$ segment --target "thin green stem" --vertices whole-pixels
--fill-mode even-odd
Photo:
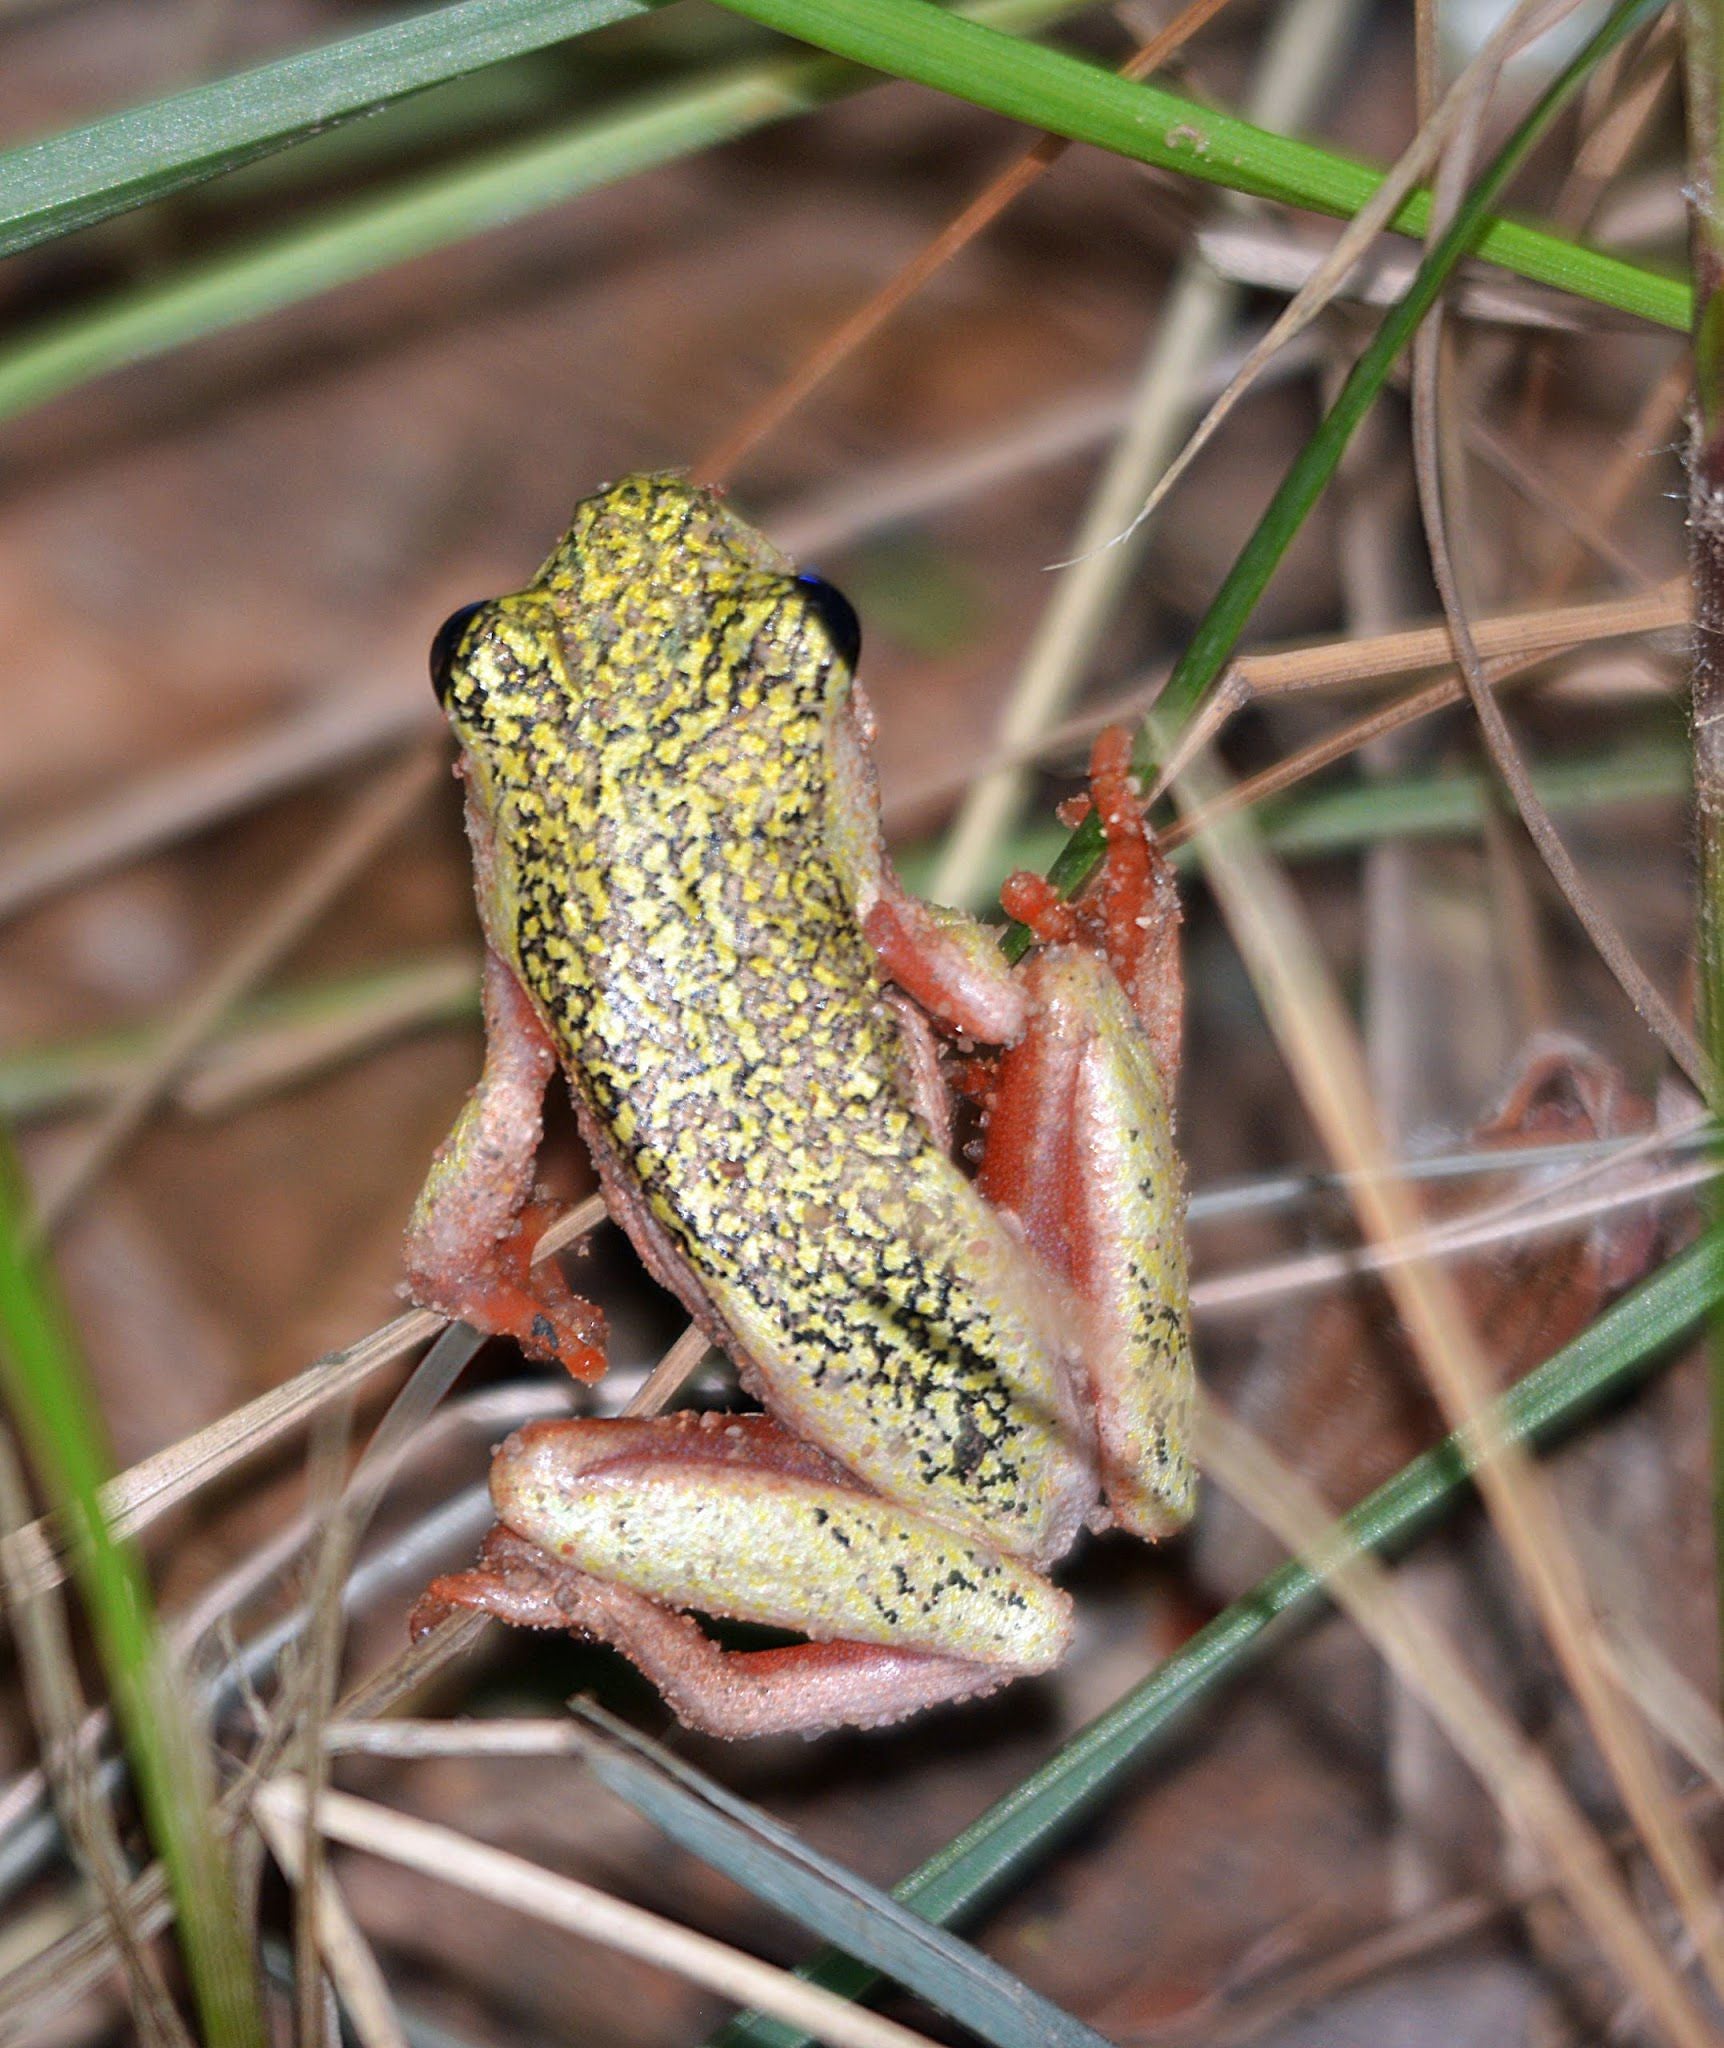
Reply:
[[[0,1131],[0,1383],[41,1484],[67,1525],[73,1566],[133,1766],[149,1833],[169,1874],[204,2039],[214,2048],[262,2048],[264,2032],[250,1958],[214,1817],[214,1778],[198,1725],[155,1629],[148,1588],[134,1549],[116,1539],[100,1507],[100,1489],[111,1468],[103,1429],[71,1329],[45,1266],[34,1249],[27,1196],[9,1142]]]
[[[1226,667],[1267,584],[1304,520],[1334,475],[1351,438],[1386,384],[1395,364],[1461,260],[1481,247],[1496,200],[1564,105],[1598,63],[1651,15],[1662,0],[1623,0],[1540,97],[1469,191],[1448,228],[1432,243],[1404,296],[1387,312],[1316,431],[1302,447],[1199,623],[1136,740],[1135,764],[1146,776]],[[1049,877],[1067,896],[1076,892],[1096,869],[1104,849],[1100,819],[1092,812],[1070,837]],[[1007,957],[1020,958],[1031,941],[1027,929],[1015,924],[1005,936]]]

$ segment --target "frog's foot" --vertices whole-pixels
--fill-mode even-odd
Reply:
[[[1045,878],[1027,871],[1014,872],[1000,891],[1006,914],[1028,926],[1039,942],[1047,945],[1086,942],[1107,960],[1128,996],[1149,1039],[1170,1097],[1176,1084],[1179,1069],[1183,991],[1179,944],[1180,911],[1174,877],[1149,825],[1132,768],[1130,738],[1125,728],[1114,725],[1097,736],[1090,763],[1090,800],[1103,826],[1106,849],[1100,870],[1075,904],[1065,902]]]
[[[814,1733],[842,1725],[882,1726],[927,1708],[988,1692],[1012,1674],[923,1653],[848,1641],[812,1642],[759,1651],[725,1651],[687,1614],[674,1611],[640,1593],[581,1572],[498,1524],[492,1531],[473,1570],[436,1579],[414,1610],[410,1625],[416,1638],[460,1608],[481,1611],[516,1626],[564,1629],[612,1645],[642,1671],[684,1725],[729,1740],[791,1732]]]
[[[415,1299],[488,1334],[513,1339],[528,1356],[562,1365],[577,1381],[595,1382],[606,1370],[604,1321],[598,1309],[573,1291],[550,1258],[534,1266],[536,1246],[558,1213],[548,1204],[531,1203],[521,1212],[512,1231],[455,1274],[435,1277],[409,1263],[409,1281]]]
[[[1029,1565],[861,1487],[830,1460],[766,1418],[680,1415],[647,1421],[587,1420],[531,1425],[506,1441],[493,1463],[492,1492],[502,1524],[547,1559],[536,1578],[482,1571],[478,1581],[438,1582],[436,1596],[546,1625],[578,1609],[576,1626],[614,1642],[660,1685],[682,1719],[724,1734],[890,1721],[936,1700],[965,1697],[1058,1663],[1070,1635],[1069,1601]],[[712,1644],[682,1610],[792,1629],[814,1640],[786,1651],[728,1653]],[[574,1579],[545,1596],[545,1574],[566,1566]]]
[[[1028,870],[1018,870],[1008,877],[1000,892],[1001,905],[1008,917],[1027,926],[1038,942],[1046,944],[1074,942],[1082,935],[1077,913],[1046,877]]]
[[[1102,1485],[1115,1523],[1147,1538],[1165,1535],[1188,1519],[1195,1499],[1189,1453],[1193,1391],[1186,1291],[1182,1177],[1160,1068],[1114,971],[1087,946],[1059,946],[1036,955],[1024,972],[1037,1015],[1026,1040],[1003,1055],[997,1070],[978,1185],[989,1201],[1016,1214],[1041,1257],[1087,1308],[1084,1350],[1100,1448]]]
[[[531,1200],[544,1091],[557,1066],[557,1053],[519,982],[506,964],[490,952],[484,972],[486,1056],[483,1074],[435,1159],[409,1226],[404,1254],[410,1293],[417,1302],[489,1333],[512,1337],[534,1357],[560,1363],[577,1379],[596,1380],[605,1370],[602,1318],[572,1290],[549,1260],[533,1269],[533,1254],[550,1214]]]
[[[1098,735],[1091,758],[1091,791],[1107,839],[1103,866],[1083,899],[1087,910],[1092,903],[1099,920],[1102,949],[1128,996],[1148,1037],[1169,1098],[1176,1088],[1180,1061],[1183,994],[1179,931],[1181,915],[1174,875],[1151,830],[1131,764],[1131,741],[1125,727],[1113,726]]]

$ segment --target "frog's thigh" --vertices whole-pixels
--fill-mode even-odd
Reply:
[[[579,1378],[596,1379],[604,1369],[597,1314],[569,1290],[554,1266],[531,1267],[531,1252],[545,1221],[530,1204],[545,1090],[558,1065],[555,1049],[512,968],[488,949],[484,972],[485,1063],[453,1129],[435,1156],[409,1225],[404,1258],[413,1298],[489,1333],[511,1335],[535,1356],[558,1361]]]
[[[1088,1309],[1086,1356],[1101,1450],[1103,1487],[1116,1523],[1148,1538],[1166,1534],[1188,1520],[1195,1499],[1189,1456],[1193,1387],[1188,1315],[1182,1176],[1159,1070],[1130,1002],[1108,965],[1081,947],[1044,951],[1026,972],[1037,1015],[1028,1038],[1002,1061],[979,1183],[991,1201],[1018,1214],[1042,1257],[1069,1282]]]
[[[582,1573],[643,1595],[661,1606],[794,1629],[821,1643],[838,1641],[954,1661],[970,1670],[969,1692],[1003,1678],[1050,1668],[1065,1652],[1070,1628],[1068,1599],[1025,1563],[856,1485],[823,1457],[764,1418],[671,1418],[648,1421],[578,1421],[530,1426],[506,1442],[493,1464],[492,1494],[503,1524]],[[853,1718],[880,1718],[864,1701]]]

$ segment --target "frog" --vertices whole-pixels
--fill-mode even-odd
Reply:
[[[1170,1536],[1193,1512],[1192,1379],[1182,1177],[1171,1108],[1180,1054],[1179,902],[1117,727],[1096,742],[1089,783],[1108,851],[1075,904],[1026,873],[1001,894],[1035,939],[1027,959],[1009,965],[993,925],[915,897],[885,852],[857,614],[834,586],[797,568],[713,490],[669,473],[629,476],[584,499],[541,570],[522,590],[455,611],[432,644],[432,683],[456,739],[484,949],[484,1071],[426,1177],[406,1238],[409,1293],[591,1383],[606,1369],[601,1320],[536,1247],[550,1215],[534,1184],[546,1092],[561,1073],[608,1208],[648,1270],[732,1364],[749,1408],[537,1420],[494,1450],[489,1481],[497,1522],[472,1569],[438,1578],[413,1616],[418,1633],[462,1609],[608,1643],[637,1665],[687,1727],[728,1738],[884,1725],[1057,1667],[1073,1639],[1072,1601],[1050,1574],[1085,1529]],[[755,1648],[724,1641],[706,1623],[752,1623],[794,1638]]]

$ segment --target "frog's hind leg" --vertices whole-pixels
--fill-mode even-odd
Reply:
[[[1194,1497],[1189,1455],[1193,1385],[1187,1308],[1182,1176],[1160,1073],[1130,1004],[1111,969],[1085,946],[1050,948],[1030,963],[1025,976],[1039,1013],[1027,1039],[1003,1058],[996,1079],[978,1185],[992,1203],[1017,1215],[1040,1255],[1068,1284],[1086,1313],[1084,1353],[1100,1447],[1102,1484],[1114,1522],[1150,1539],[1169,1533],[1190,1517]]]
[[[532,1266],[532,1252],[549,1218],[531,1199],[546,1087],[558,1066],[556,1051],[516,975],[493,951],[487,951],[483,982],[486,1049],[483,1073],[435,1158],[410,1222],[404,1255],[412,1298],[486,1332],[513,1337],[530,1355],[560,1363],[578,1379],[597,1380],[605,1369],[599,1312],[572,1292],[550,1261]]]
[[[633,1590],[584,1573],[497,1524],[473,1570],[435,1580],[414,1611],[413,1630],[417,1637],[458,1607],[478,1609],[517,1626],[563,1629],[608,1644],[637,1665],[683,1724],[717,1737],[739,1739],[785,1733],[816,1733],[836,1726],[883,1726],[931,1707],[984,1693],[1010,1676],[960,1661],[850,1641],[810,1642],[757,1651],[725,1650],[691,1618]]]
[[[513,1621],[574,1628],[610,1641],[641,1667],[687,1723],[725,1736],[888,1722],[936,1702],[974,1695],[1058,1662],[1069,1638],[1069,1601],[1028,1565],[863,1489],[830,1460],[765,1417],[676,1416],[645,1421],[595,1420],[531,1425],[504,1444],[493,1467],[492,1490],[502,1524],[477,1572],[436,1582],[425,1619],[452,1605],[475,1606]],[[690,1619],[687,1610],[795,1630],[813,1639],[782,1650],[724,1651]]]
[[[1151,1539],[1179,1528],[1191,1513],[1195,1494],[1189,1458],[1193,1384],[1187,1302],[1182,1171],[1172,1138],[1172,1092],[1180,1046],[1179,911],[1170,871],[1147,829],[1130,774],[1129,740],[1116,727],[1099,736],[1092,761],[1092,789],[1109,847],[1102,872],[1078,905],[1066,905],[1039,876],[1015,876],[1002,896],[1009,911],[1031,923],[1045,947],[1024,970],[1034,1018],[1024,1040],[1004,1054],[996,1074],[979,1185],[990,1200],[1020,1217],[1034,1246],[1088,1308],[1086,1355],[1101,1452],[1103,1488],[1114,1522]]]

